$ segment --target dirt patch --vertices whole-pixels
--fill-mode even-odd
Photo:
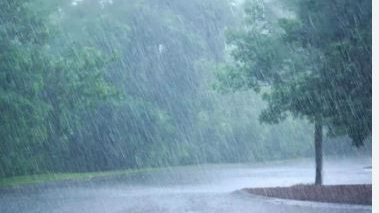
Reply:
[[[368,205],[372,205],[372,184],[363,184],[361,185],[298,185],[287,187],[280,187],[258,188],[248,188],[243,190],[248,192],[252,194],[271,197],[286,199],[300,200],[311,201],[323,202],[338,203],[357,204]]]

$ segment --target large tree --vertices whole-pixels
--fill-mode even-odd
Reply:
[[[275,123],[284,119],[290,114],[296,117],[305,117],[315,124],[314,142],[315,146],[316,170],[315,184],[322,184],[322,148],[323,126],[329,127],[329,133],[336,135],[347,134],[352,138],[355,145],[360,146],[371,131],[371,2],[367,0],[360,1],[348,0],[344,1],[306,0],[290,2],[295,4],[294,10],[285,10],[276,8],[259,1],[250,1],[246,6],[247,22],[243,29],[232,32],[229,37],[229,41],[233,62],[221,69],[218,76],[225,86],[237,89],[243,88],[247,89],[252,88],[258,91],[263,91],[263,97],[268,103],[267,109],[262,112],[260,120],[270,123]]]

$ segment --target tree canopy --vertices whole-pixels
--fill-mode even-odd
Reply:
[[[261,121],[276,122],[283,120],[290,113],[296,117],[306,117],[313,122],[317,116],[324,118],[322,122],[330,128],[330,133],[336,135],[347,134],[352,138],[355,145],[360,146],[371,131],[371,22],[371,1],[319,1],[307,0],[297,2],[293,8],[289,8],[285,11],[273,11],[263,3],[256,1],[251,2],[246,6],[247,22],[243,29],[230,33],[229,42],[234,62],[224,67],[219,73],[219,78],[225,86],[237,89],[252,88],[258,91],[263,89],[263,97],[268,103],[268,108],[261,113]]]

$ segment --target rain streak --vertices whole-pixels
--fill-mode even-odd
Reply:
[[[372,6],[369,0],[100,0],[0,0],[0,213],[101,213],[213,213],[257,212],[262,213],[311,213],[322,212],[345,213],[371,212],[372,120]]]

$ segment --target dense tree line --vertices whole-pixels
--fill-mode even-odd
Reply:
[[[214,73],[225,59],[224,30],[241,23],[240,9],[229,1],[195,0],[189,2],[182,0],[169,1],[165,0],[64,1],[30,0],[0,0],[0,176],[8,176],[50,172],[89,171],[184,164],[252,161],[310,156],[312,152],[312,127],[304,120],[289,119],[280,124],[272,126],[259,123],[258,117],[266,104],[254,91],[241,91],[234,94],[224,93]],[[329,142],[340,153],[352,150],[348,145]],[[344,128],[345,120],[334,120],[329,124],[341,123],[339,130]],[[292,22],[286,21],[287,31]],[[362,138],[359,133],[356,138]]]

